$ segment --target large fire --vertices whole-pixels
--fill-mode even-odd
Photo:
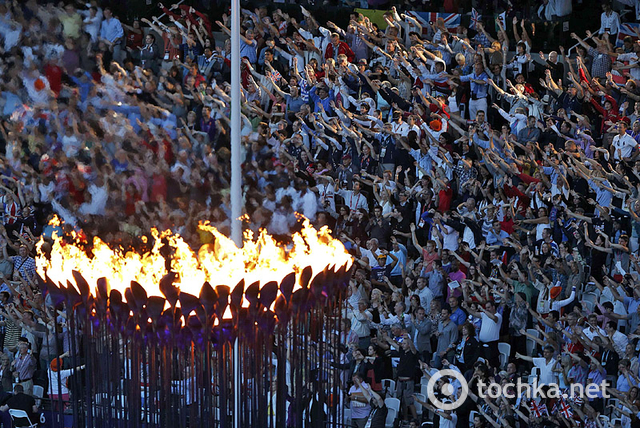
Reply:
[[[43,239],[38,243],[37,272],[43,279],[47,276],[55,283],[65,287],[69,283],[76,287],[72,271],[79,271],[89,284],[91,293],[95,296],[98,278],[106,278],[110,288],[123,293],[133,280],[144,286],[148,296],[164,297],[159,288],[160,280],[167,274],[166,261],[160,250],[166,240],[173,250],[170,262],[171,270],[178,275],[175,284],[181,291],[197,296],[206,280],[213,285],[227,285],[233,288],[242,278],[246,287],[257,281],[264,284],[270,281],[279,281],[289,273],[296,272],[298,278],[303,269],[310,265],[314,276],[328,267],[336,272],[341,266],[351,267],[352,259],[340,241],[332,238],[326,226],[317,231],[305,219],[301,232],[292,235],[292,245],[282,246],[263,230],[255,240],[252,232],[245,232],[243,248],[239,249],[232,241],[208,224],[201,224],[199,228],[211,233],[215,239],[214,244],[201,247],[197,255],[181,237],[168,231],[162,232],[152,230],[153,241],[150,251],[142,254],[111,247],[97,237],[93,238],[90,254],[86,251],[87,244],[76,234],[63,238],[54,234],[50,256],[46,257],[42,249]]]

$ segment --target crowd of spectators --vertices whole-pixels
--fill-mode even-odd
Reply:
[[[285,237],[298,227],[297,211],[313,221],[316,227],[328,226],[355,257],[356,267],[336,327],[331,369],[342,372],[344,399],[332,402],[347,410],[353,427],[382,427],[392,411],[398,423],[415,426],[427,419],[442,427],[603,426],[640,426],[640,285],[638,252],[640,232],[640,136],[639,41],[631,35],[616,45],[626,15],[623,4],[604,4],[600,31],[584,36],[572,33],[558,46],[559,19],[571,13],[571,1],[543,0],[534,19],[549,17],[542,31],[514,9],[505,21],[485,19],[474,28],[447,28],[442,18],[426,25],[400,6],[388,9],[384,29],[355,11],[344,26],[315,20],[312,8],[286,12],[265,6],[243,11],[241,44],[243,196],[247,228]],[[48,223],[55,213],[69,225],[114,245],[138,247],[153,226],[179,233],[194,249],[213,240],[196,225],[206,219],[226,234],[229,230],[230,133],[229,128],[231,63],[228,14],[220,19],[187,5],[152,5],[153,17],[125,22],[98,4],[43,4],[33,1],[0,3],[0,111],[0,196],[3,226],[0,230],[0,324],[2,389],[33,393],[34,378],[69,368],[73,341],[66,329],[64,308],[53,308],[35,282],[35,242],[58,229]],[[564,386],[610,379],[609,399],[478,399],[478,381],[504,383],[519,377]],[[421,386],[440,367],[463,372],[474,391],[456,411],[440,411],[427,402]],[[57,379],[48,395],[69,397]],[[531,48],[543,42],[553,51],[534,53]],[[574,55],[568,55],[572,43],[579,43]]]

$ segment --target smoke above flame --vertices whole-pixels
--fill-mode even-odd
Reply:
[[[173,251],[170,261],[171,270],[177,274],[176,285],[181,291],[197,296],[206,280],[212,285],[227,285],[232,288],[243,278],[247,286],[259,280],[261,284],[271,281],[279,281],[291,272],[298,274],[309,265],[312,269],[313,276],[328,267],[336,271],[345,264],[349,269],[353,260],[340,241],[333,238],[326,227],[316,231],[305,218],[301,232],[293,234],[291,244],[284,246],[262,230],[255,240],[252,231],[245,232],[243,248],[238,248],[233,242],[208,223],[200,224],[199,228],[212,234],[215,239],[213,244],[202,246],[196,254],[180,236],[168,231],[161,232],[155,229],[151,231],[153,241],[148,252],[140,253],[111,247],[96,236],[90,246],[74,231],[70,236],[62,237],[54,234],[50,255],[45,255],[42,238],[37,246],[38,254],[36,258],[37,273],[43,278],[47,276],[55,283],[66,288],[68,282],[77,288],[71,271],[79,271],[89,284],[91,293],[96,296],[97,279],[105,277],[110,288],[123,293],[133,280],[144,286],[148,296],[164,297],[159,288],[160,281],[167,273],[167,261],[161,252],[165,240]],[[55,219],[52,225],[59,225],[59,220]]]

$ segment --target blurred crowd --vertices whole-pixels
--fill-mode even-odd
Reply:
[[[636,15],[635,2],[602,3],[601,28],[585,35],[567,32],[563,24],[572,11],[572,1],[544,0],[524,13],[515,5],[503,19],[475,18],[471,26],[447,26],[442,16],[429,23],[414,13],[428,6],[391,6],[378,24],[356,10],[343,25],[315,20],[312,7],[281,10],[274,6],[243,9],[241,43],[243,196],[246,228],[285,238],[299,226],[298,212],[320,227],[328,226],[357,260],[342,313],[336,313],[331,370],[340,370],[344,399],[332,402],[354,427],[382,427],[389,420],[416,427],[425,420],[443,427],[639,426],[640,284],[638,254],[640,231],[640,89],[638,33],[625,35]],[[64,308],[54,308],[35,282],[35,242],[61,229],[48,223],[55,213],[69,226],[114,245],[139,247],[152,226],[179,233],[195,250],[214,238],[196,227],[205,219],[228,234],[230,210],[230,90],[231,68],[229,16],[216,17],[186,4],[154,4],[149,17],[127,23],[99,4],[59,4],[31,1],[0,3],[0,145],[1,255],[0,323],[2,388],[9,392],[15,383],[32,395],[35,380],[49,378],[49,396],[69,396],[57,372],[70,376],[74,340],[67,334]],[[610,380],[609,398],[479,399],[478,381],[503,383],[518,378],[564,387]],[[423,388],[435,369],[456,369],[466,377],[472,393],[456,411],[434,409]],[[532,52],[532,46],[546,46],[545,52]]]

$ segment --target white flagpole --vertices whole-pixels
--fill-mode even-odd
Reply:
[[[242,248],[242,224],[240,218],[242,210],[241,179],[241,105],[240,100],[241,96],[240,83],[241,78],[240,67],[241,62],[240,53],[240,0],[232,0],[231,5],[231,128],[231,191],[230,195],[231,207],[231,237],[238,247]],[[240,389],[241,383],[239,342],[237,338],[234,343],[233,356],[233,401],[234,405],[233,420],[233,428],[240,428]]]

